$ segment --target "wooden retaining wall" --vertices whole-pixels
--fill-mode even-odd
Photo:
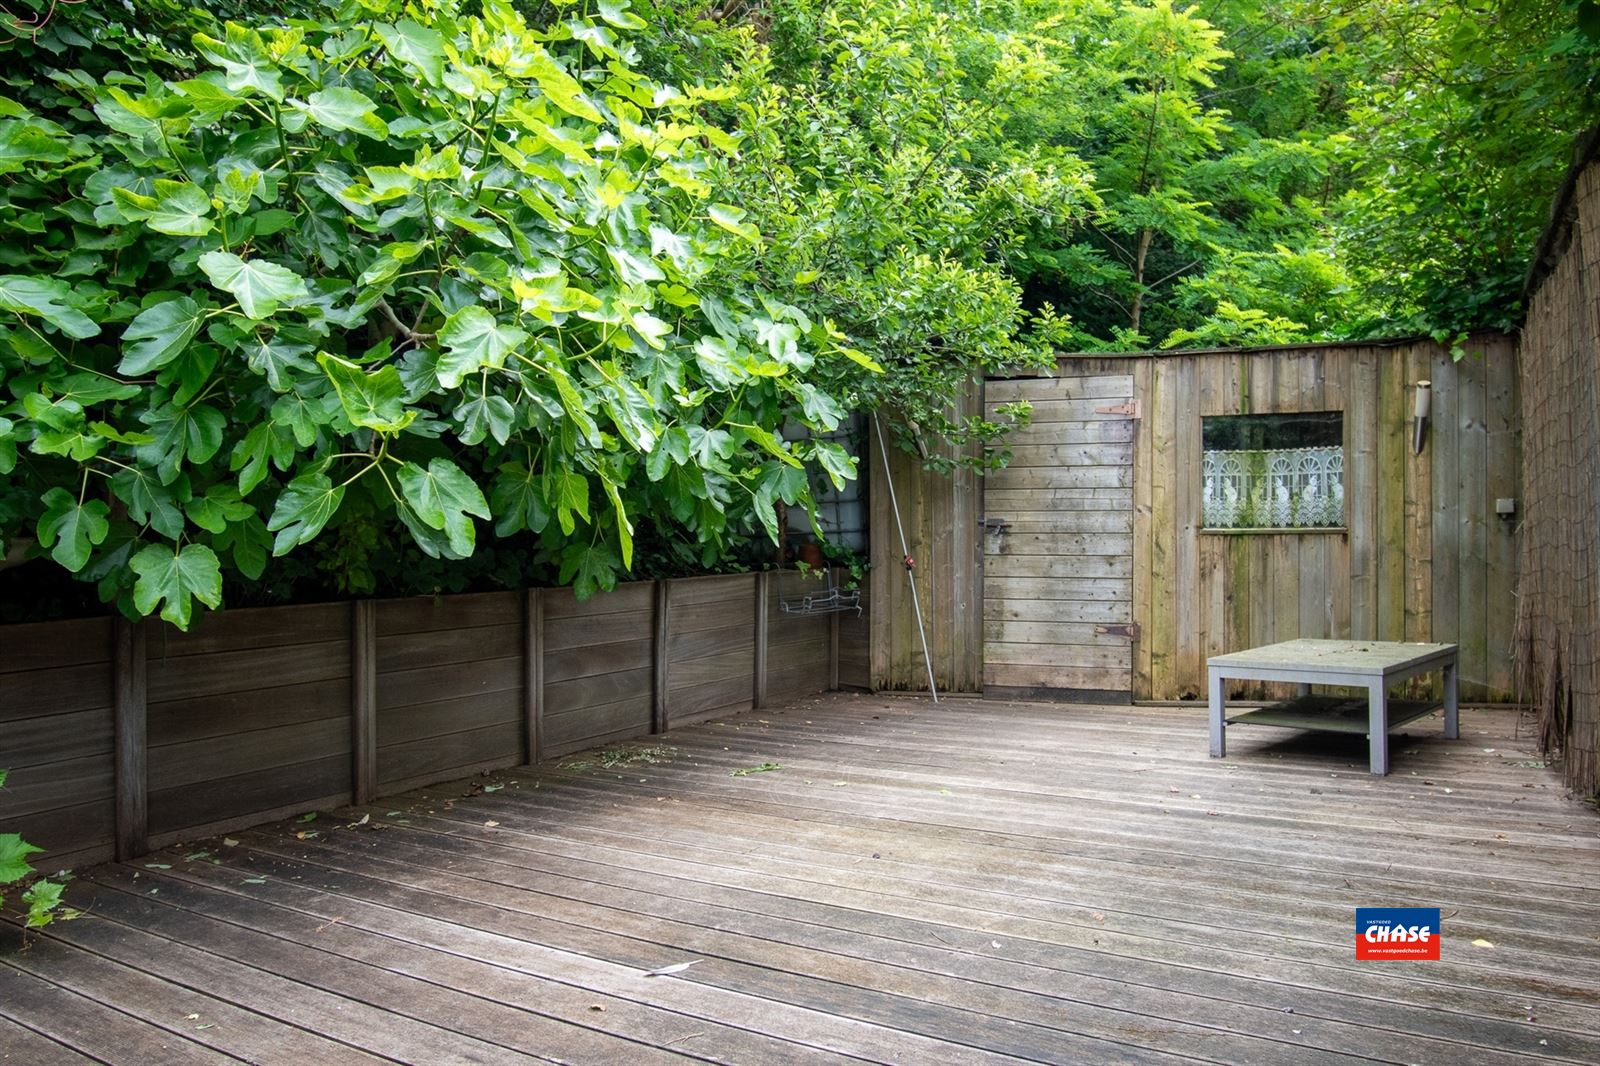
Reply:
[[[1517,671],[1521,695],[1539,706],[1545,747],[1564,752],[1563,767],[1568,786],[1589,795],[1600,793],[1600,541],[1600,131],[1589,136],[1558,201],[1530,282],[1529,316],[1523,334],[1521,369],[1522,416],[1526,437],[1526,492],[1517,634]]]
[[[866,622],[838,615],[799,617],[781,612],[775,573],[630,583],[580,604],[568,588],[228,611],[205,616],[187,634],[160,623],[101,619],[0,627],[0,766],[12,772],[0,799],[0,827],[45,848],[41,870],[87,864],[282,817],[565,754],[695,721],[861,682],[865,654],[844,635]]]

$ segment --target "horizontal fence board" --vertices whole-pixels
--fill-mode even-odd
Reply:
[[[1136,423],[1131,420],[1088,422],[1036,422],[1011,432],[1004,440],[1011,445],[1024,447],[1095,443],[1114,444],[1134,442],[1136,438]]]
[[[522,685],[522,663],[520,657],[481,661],[461,666],[454,665],[429,667],[415,670],[395,670],[379,674],[377,680],[377,703],[381,713],[383,709],[438,701],[494,691],[520,690]]]
[[[342,753],[325,756],[303,764],[267,768],[231,777],[218,778],[191,785],[151,791],[149,799],[151,837],[191,832],[198,836],[204,827],[282,808],[306,809],[320,797],[338,796],[341,803],[350,802],[350,757],[347,749]]]
[[[377,623],[380,634],[390,635],[503,625],[514,626],[519,623],[521,608],[520,594],[512,591],[377,601]]]
[[[986,687],[1034,690],[1086,690],[1102,692],[1127,692],[1131,683],[1131,668],[1076,668],[986,663],[984,677]]]
[[[754,666],[752,649],[745,646],[690,660],[673,660],[669,677],[670,691],[676,699],[676,694],[709,683],[721,682],[733,678],[747,679],[753,684]]]
[[[1131,488],[1077,488],[1013,490],[990,488],[985,493],[985,513],[990,517],[1004,518],[1013,512],[1026,512],[1075,510],[1090,511],[1119,510],[1131,513],[1133,506],[1133,492]]]
[[[678,588],[674,582],[670,615],[670,628],[673,635],[730,627],[742,627],[747,634],[745,641],[749,643],[754,630],[755,610],[753,587],[736,601],[722,601],[685,604],[678,599]]]
[[[114,794],[114,769],[110,756],[94,755],[54,762],[43,766],[27,768],[9,777],[4,792],[0,794],[0,817],[7,819],[60,807],[103,800],[109,802]]]
[[[331,680],[260,688],[250,691],[205,696],[148,704],[148,741],[152,746],[234,735],[245,729],[268,728],[312,721],[348,714],[350,705],[350,682],[348,676]]]
[[[1023,643],[985,642],[986,663],[1013,665],[1036,664],[1040,666],[1109,669],[1129,667],[1129,655],[1125,639],[1120,646],[1038,645]]]
[[[649,730],[651,715],[651,708],[648,701],[636,698],[589,707],[547,717],[545,723],[547,745],[560,749],[577,750],[573,745],[584,746],[588,743],[626,731],[633,735],[642,735]]]
[[[1111,555],[1132,557],[1133,539],[1131,530],[1125,533],[1097,533],[1092,535],[1064,532],[1030,533],[1019,532],[1012,529],[1005,533],[1000,542],[1000,551],[989,553],[991,557],[998,555],[1027,556],[1100,556]]]
[[[985,621],[1048,622],[1059,622],[1069,618],[1084,622],[1127,624],[1131,619],[1130,600],[1046,600],[1011,598],[985,598],[983,608]]]
[[[629,726],[610,733],[584,737],[579,739],[547,745],[548,758],[555,759],[616,743],[624,743],[631,740],[637,740],[643,735],[637,727]]]
[[[166,624],[152,624],[146,640],[151,659],[202,655],[241,649],[342,641],[348,638],[351,608],[348,602],[245,609],[198,615],[187,633]]]
[[[151,641],[148,663],[148,700],[153,703],[229,693],[255,691],[267,678],[276,686],[349,677],[350,668],[348,640],[256,649],[239,649],[200,656],[162,657],[156,654],[158,643]]]
[[[1128,509],[1075,509],[1055,511],[1008,511],[1004,514],[991,515],[1006,522],[1005,538],[1024,535],[1062,533],[1086,533],[1131,534],[1133,530],[1133,512]]]
[[[1130,441],[1123,443],[1094,442],[1090,443],[1038,445],[1013,442],[1011,461],[1007,469],[1014,471],[1023,468],[1042,468],[1085,467],[1132,463],[1134,444]]]
[[[72,759],[99,756],[110,757],[113,747],[112,712],[105,708],[24,719],[6,725],[0,736],[0,770],[8,769],[14,773],[25,768],[38,767],[45,773],[49,764]],[[4,809],[5,794],[0,791],[0,810]]]
[[[653,608],[654,582],[619,583],[612,591],[598,593],[585,601],[578,601],[572,588],[556,588],[541,590],[545,601],[545,616],[547,621],[569,618],[639,611],[649,613]]]
[[[737,713],[748,710],[753,706],[751,677],[737,677],[702,684],[676,691],[673,696],[671,720],[672,724],[681,725],[713,715]]]
[[[17,721],[22,719],[106,708],[111,706],[111,664],[105,661],[36,670],[18,671],[0,675],[0,723]]]
[[[825,621],[821,626],[811,626],[786,634],[783,639],[773,639],[769,641],[768,648],[769,659],[775,662],[782,657],[799,653],[827,655],[830,645],[829,628]]]
[[[1117,406],[1133,397],[1130,389],[1123,396],[1114,398],[1045,399],[1032,401],[1033,409],[1032,419],[1034,423],[1063,422],[1088,422],[1104,420],[1127,421],[1128,414],[1101,411],[1100,408]]]
[[[691,631],[676,631],[668,639],[667,653],[675,673],[680,664],[717,655],[732,654],[736,651],[742,651],[748,659],[754,656],[754,629],[752,625],[734,625],[722,627]]]
[[[340,717],[317,721],[243,732],[225,737],[150,747],[148,758],[148,778],[151,791],[172,789],[264,769],[295,765],[337,753],[348,757],[350,750],[350,732],[348,718]]]
[[[377,719],[377,740],[380,758],[385,748],[455,733],[520,722],[523,713],[522,692],[516,689],[470,695],[429,703],[379,709]]]
[[[637,640],[648,643],[653,637],[653,621],[651,609],[647,608],[641,611],[635,610],[592,615],[570,616],[554,619],[547,612],[544,621],[544,646],[547,653]]]
[[[1131,489],[1133,482],[1132,467],[1127,465],[1092,465],[1086,466],[1043,467],[1013,467],[1006,470],[1007,491],[1014,492],[1022,490],[1066,491],[1084,489]]]
[[[1038,600],[1061,601],[1083,600],[1100,601],[1131,601],[1132,595],[1126,578],[1108,579],[1087,578],[1061,579],[990,577],[985,579],[985,597],[1001,600]]]
[[[995,402],[1009,402],[1027,398],[1036,403],[1043,399],[1058,400],[1106,398],[1128,400],[1134,397],[1133,380],[1131,376],[1117,375],[1095,375],[1091,376],[1063,376],[993,380],[985,382],[984,395],[985,401],[991,408]]]
[[[520,622],[470,628],[399,634],[384,634],[380,610],[378,623],[377,652],[377,669],[380,674],[397,670],[470,663],[521,655],[522,626]]]
[[[0,805],[0,823],[8,833],[14,832],[33,845],[43,849],[43,855],[33,855],[30,860],[37,870],[49,874],[64,868],[111,860],[114,856],[115,809],[110,796],[79,803],[54,806],[27,814],[12,814],[6,805]]]
[[[5,692],[5,675],[20,671],[44,670],[109,662],[111,657],[110,618],[22,624],[0,628],[0,693]],[[0,719],[5,712],[0,708]]]
[[[552,652],[547,649],[544,658],[545,682],[547,686],[552,683],[648,668],[652,662],[652,642],[647,638],[575,648]]]
[[[378,754],[378,779],[381,790],[393,790],[396,783],[424,777],[443,779],[468,775],[481,769],[518,764],[523,753],[520,720],[380,748]]]
[[[717,603],[730,603],[742,600],[753,607],[755,588],[754,574],[733,574],[674,579],[672,583],[672,604],[674,617],[680,608],[698,604]]]
[[[551,716],[584,708],[631,698],[651,700],[653,671],[649,668],[616,672],[546,685],[545,692],[545,715]]]
[[[1131,555],[1073,556],[990,555],[985,558],[986,574],[998,578],[1030,578],[1048,582],[1057,579],[1094,579],[1117,578],[1127,581],[1133,574],[1133,561]]]
[[[1083,622],[987,620],[984,627],[986,641],[1018,644],[1099,646],[1126,649],[1130,640],[1127,636],[1096,632],[1097,625]]]
[[[829,676],[829,665],[825,650],[821,657],[794,659],[784,663],[774,663],[769,667],[768,680],[768,695],[773,701],[793,699],[822,692],[827,687]]]

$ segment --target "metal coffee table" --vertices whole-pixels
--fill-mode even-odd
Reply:
[[[1368,641],[1299,639],[1208,658],[1211,757],[1225,756],[1225,726],[1232,724],[1257,724],[1367,735],[1371,773],[1381,775],[1389,773],[1388,732],[1443,706],[1445,737],[1458,739],[1457,645]],[[1230,679],[1290,682],[1298,684],[1300,693],[1293,699],[1226,717],[1225,681]],[[1389,685],[1433,670],[1443,671],[1443,701],[1390,700],[1387,694]],[[1312,685],[1366,688],[1367,698],[1311,695]]]

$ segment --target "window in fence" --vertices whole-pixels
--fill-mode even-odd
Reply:
[[[1202,497],[1204,528],[1212,530],[1258,530],[1340,528],[1344,526],[1343,424],[1341,411],[1286,414],[1203,417]]]

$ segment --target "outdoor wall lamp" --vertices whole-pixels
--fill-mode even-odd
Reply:
[[[1427,380],[1418,380],[1415,386],[1414,411],[1414,454],[1420,455],[1424,445],[1426,429],[1431,405],[1431,382]]]

